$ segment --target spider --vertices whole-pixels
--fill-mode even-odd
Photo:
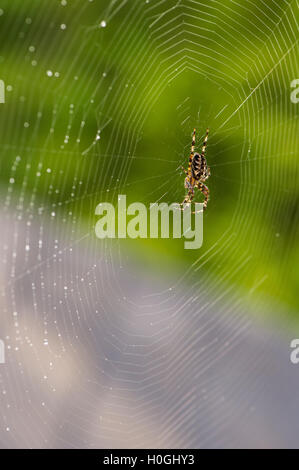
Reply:
[[[188,169],[186,171],[183,166],[181,167],[186,175],[185,181],[184,185],[188,192],[184,200],[181,204],[181,206],[185,204],[189,205],[192,201],[194,197],[194,188],[198,189],[204,194],[203,210],[205,210],[209,199],[209,188],[203,183],[208,179],[210,175],[210,168],[208,167],[205,155],[209,131],[209,129],[207,129],[201,153],[194,153],[195,147],[195,141],[196,129],[194,129],[193,133],[191,149],[191,153],[189,159]]]

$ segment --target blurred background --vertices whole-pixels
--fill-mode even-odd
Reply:
[[[290,341],[299,337],[298,306],[298,142],[298,104],[291,100],[291,82],[298,77],[298,3],[294,0],[236,0],[52,0],[0,0],[1,76],[5,87],[5,102],[0,105],[0,180],[1,202],[0,261],[1,292],[0,337],[5,343],[5,363],[0,365],[0,444],[2,448],[156,448],[298,447],[299,366],[290,362]],[[211,128],[206,155],[212,174],[207,182],[211,197],[203,221],[203,246],[198,250],[185,250],[181,239],[97,239],[95,235],[95,207],[101,202],[117,203],[118,194],[127,194],[127,202],[181,202],[185,197],[183,166],[187,167],[193,127],[197,128],[197,144],[200,148],[207,127]]]

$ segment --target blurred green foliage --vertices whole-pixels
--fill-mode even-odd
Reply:
[[[125,240],[121,242],[123,250],[147,268],[180,274],[190,267],[196,282],[207,280],[247,296],[263,295],[265,300],[294,312],[298,304],[298,163],[298,106],[290,102],[290,83],[298,72],[298,12],[295,1],[281,3],[256,0],[236,2],[149,1],[68,1],[65,6],[59,1],[1,1],[0,31],[1,39],[1,77],[12,90],[6,90],[6,103],[1,106],[1,172],[2,196],[6,198],[10,177],[15,179],[10,195],[17,201],[23,193],[26,208],[35,218],[49,216],[54,209],[60,220],[72,221],[92,231],[95,223],[94,207],[101,201],[117,202],[117,194],[127,194],[128,202],[182,202],[185,193],[180,165],[187,166],[193,126],[197,128],[198,146],[207,127],[211,128],[207,156],[212,174],[208,182],[211,198],[204,219],[204,245],[198,252],[184,250],[182,240]],[[94,240],[100,251],[102,242]],[[111,241],[112,246],[118,247],[118,241]]]

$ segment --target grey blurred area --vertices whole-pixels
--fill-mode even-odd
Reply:
[[[0,242],[1,254],[1,303],[0,338],[5,342],[5,363],[0,365],[0,448],[259,448],[298,447],[299,367],[290,362],[290,342],[297,330],[285,332],[269,315],[262,321],[258,310],[264,307],[256,305],[250,310],[247,304],[230,292],[216,303],[217,291],[211,299],[197,287],[194,292],[186,280],[166,279],[158,272],[148,272],[115,243],[108,244],[95,239],[92,231],[79,234],[77,228],[61,225],[51,218],[29,223],[8,212],[2,214]]]

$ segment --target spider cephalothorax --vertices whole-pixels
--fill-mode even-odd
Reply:
[[[194,188],[199,189],[204,195],[203,210],[206,209],[209,198],[209,188],[203,183],[208,179],[210,175],[210,169],[207,164],[205,156],[205,152],[209,133],[209,129],[207,129],[205,138],[203,144],[202,150],[200,154],[194,152],[195,146],[195,139],[196,131],[194,128],[193,134],[190,157],[189,158],[189,163],[187,171],[182,166],[182,168],[186,175],[185,182],[185,188],[189,190],[182,204],[189,204],[192,202],[194,195]]]

